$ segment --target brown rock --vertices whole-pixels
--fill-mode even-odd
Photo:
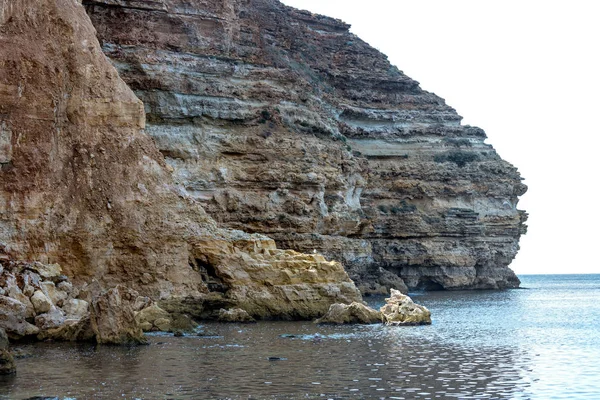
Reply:
[[[387,304],[380,308],[380,310],[383,315],[386,325],[394,325],[398,326],[403,325],[427,325],[431,324],[431,313],[426,307],[415,304],[409,296],[403,294],[399,291],[391,288],[391,297],[385,300]]]
[[[371,324],[382,323],[383,317],[382,313],[371,308],[361,303],[355,302],[348,304],[335,304],[331,305],[327,313],[322,317],[316,320],[315,323],[322,324]]]
[[[59,326],[41,331],[37,336],[38,340],[45,340],[49,339],[57,341],[67,341],[72,342],[91,341],[95,341],[95,334],[92,329],[89,314],[79,319],[67,319]]]
[[[136,291],[127,288],[123,286],[118,286],[96,296],[93,300],[90,307],[90,317],[92,329],[96,337],[96,341],[101,344],[143,344],[147,343],[142,331],[135,319],[135,315],[133,308],[135,301],[139,295]]]
[[[141,326],[144,331],[149,331],[155,328],[160,331],[170,331],[171,323],[170,314],[155,304],[149,306],[138,312],[135,316],[136,321]]]
[[[420,88],[419,84],[391,65],[385,56],[354,35],[342,21],[289,8],[276,0],[197,1],[191,8],[179,0],[161,0],[161,13],[151,6],[135,7],[122,1],[96,0],[85,3],[103,44],[103,50],[117,65],[124,80],[134,88],[148,110],[146,128],[173,169],[173,177],[223,226],[268,235],[281,247],[311,254],[314,250],[343,263],[364,292],[382,292],[382,288],[399,287],[405,284],[382,277],[380,267],[398,276],[409,288],[440,289],[473,289],[515,287],[520,283],[508,266],[517,253],[519,237],[525,232],[526,214],[517,209],[518,199],[526,189],[516,168],[500,158],[480,128],[461,125],[461,117],[441,98]]]

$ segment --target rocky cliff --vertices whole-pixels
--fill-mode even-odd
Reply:
[[[327,261],[319,255],[277,249],[273,241],[261,235],[219,229],[197,201],[173,181],[170,167],[145,131],[146,117],[143,104],[120,77],[103,53],[90,20],[80,2],[71,0],[0,0],[0,260],[1,300],[25,309],[34,291],[9,267],[22,260],[61,265],[63,272],[79,287],[96,280],[97,292],[123,283],[158,301],[168,301],[171,309],[205,317],[225,306],[238,306],[259,318],[312,318],[322,315],[332,303],[360,301],[360,294],[339,263]]]
[[[461,117],[438,96],[422,90],[418,84],[389,63],[386,57],[349,32],[349,26],[338,20],[292,9],[274,0],[83,0],[106,53],[124,79],[146,106],[146,129],[166,159],[176,181],[222,226],[265,234],[275,239],[280,247],[306,252],[317,251],[342,262],[364,292],[376,292],[393,286],[432,289],[498,288],[519,286],[519,280],[508,267],[517,252],[519,237],[525,232],[526,213],[517,210],[518,197],[527,191],[516,168],[500,158],[479,128],[461,125]]]

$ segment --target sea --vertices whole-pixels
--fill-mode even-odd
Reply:
[[[168,334],[149,334],[150,345],[137,347],[99,346],[88,344],[48,343],[16,345],[18,375],[0,378],[0,399],[327,399],[600,399],[600,275],[521,275],[522,289],[495,291],[424,292],[410,294],[415,301],[428,307],[432,313],[433,325],[416,327],[358,326],[320,326],[307,322],[262,322],[254,324],[230,324],[208,323],[199,326],[197,333],[179,337]],[[384,298],[366,298],[373,307],[383,305]]]

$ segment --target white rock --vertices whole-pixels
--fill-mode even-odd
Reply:
[[[66,314],[67,318],[74,319],[78,319],[84,317],[89,311],[89,303],[84,300],[74,299],[70,299],[65,302],[62,308]]]
[[[58,290],[65,292],[68,295],[72,294],[73,286],[70,282],[66,281],[62,281],[64,282],[57,283],[59,284],[56,286]]]
[[[28,284],[25,284],[24,288],[23,289],[23,294],[29,298],[31,298],[35,292],[36,288]]]
[[[38,273],[41,277],[45,279],[49,279],[57,277],[62,274],[62,270],[59,264],[44,264],[37,262],[35,262],[28,268]]]
[[[44,314],[38,315],[35,319],[35,323],[38,328],[44,330],[60,327],[65,321],[65,317],[63,312],[58,307],[53,306],[50,311]]]
[[[21,337],[26,336],[38,334],[39,329],[35,326],[26,322],[27,312],[27,306],[19,301],[6,296],[0,296],[0,328],[6,329],[6,332],[12,335]]]
[[[61,306],[68,297],[67,293],[61,290],[57,289],[53,282],[42,282],[40,286],[41,286],[42,290],[46,295],[51,300],[54,305]]]
[[[37,289],[31,298],[31,302],[37,314],[41,314],[46,313],[51,310],[53,304],[49,298],[41,291]]]

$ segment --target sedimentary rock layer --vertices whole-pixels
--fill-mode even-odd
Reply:
[[[205,298],[243,308],[254,316],[264,318],[312,318],[325,312],[330,303],[359,301],[361,296],[339,263],[326,261],[321,257],[276,249],[273,241],[263,236],[218,229],[196,200],[174,182],[164,158],[144,129],[146,121],[143,104],[123,81],[102,52],[92,25],[80,2],[71,0],[0,0],[0,266],[15,260],[28,260],[61,265],[64,272],[79,286],[96,280],[98,291],[123,283],[156,300],[169,300],[174,308],[179,298],[195,303],[198,314],[207,313]],[[274,301],[271,308],[260,307],[269,297]],[[161,3],[139,1],[139,7]]]
[[[168,0],[138,1],[84,0],[106,53],[126,81],[144,103],[147,114],[146,129],[164,155],[176,179],[221,225],[269,235],[282,247],[307,252],[316,250],[343,263],[365,292],[403,286],[402,278],[409,287],[458,289],[515,287],[520,283],[508,266],[517,252],[519,237],[525,230],[526,213],[517,210],[518,197],[526,190],[516,169],[499,157],[480,128],[461,125],[461,117],[439,97],[420,88],[419,84],[390,64],[385,56],[349,32],[349,25],[337,20],[289,8],[274,0]]]

